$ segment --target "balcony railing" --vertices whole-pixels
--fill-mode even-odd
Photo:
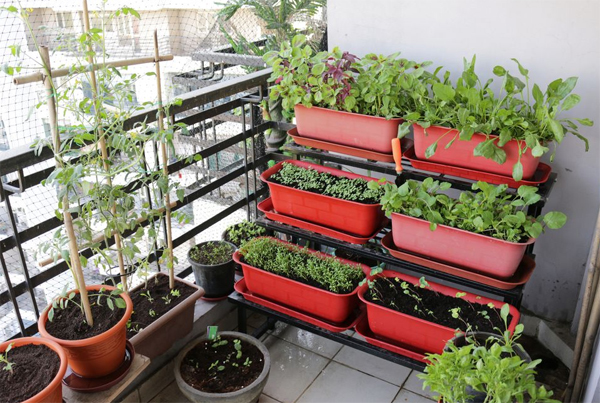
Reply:
[[[268,161],[278,156],[265,154],[263,133],[274,124],[263,121],[257,104],[265,93],[269,69],[185,94],[179,97],[183,103],[170,109],[173,121],[187,124],[193,137],[178,135],[175,141],[179,159],[169,164],[169,172],[186,186],[186,194],[182,202],[178,201],[173,210],[188,209],[193,217],[191,224],[176,226],[174,230],[174,251],[178,259],[175,270],[179,277],[187,277],[192,273],[186,255],[196,236],[218,238],[226,225],[242,218],[251,218],[257,215],[256,200],[267,191],[257,178],[257,172],[265,167]],[[71,274],[65,261],[61,260],[41,268],[37,262],[45,256],[34,256],[39,243],[48,238],[62,223],[54,214],[55,192],[39,184],[53,171],[52,151],[47,148],[38,156],[28,146],[0,153],[1,199],[0,222],[0,340],[38,332],[36,322],[40,312],[70,279]],[[135,124],[144,121],[148,124],[156,121],[157,109],[147,109],[126,120],[125,129],[133,128]],[[151,203],[153,196],[147,185],[133,183],[127,188],[131,192],[142,192]],[[85,272],[88,281],[98,283],[104,276],[89,264]],[[149,260],[161,271],[158,259],[162,250],[148,251]],[[92,254],[92,250],[82,250],[81,254],[89,258]],[[148,160],[152,160],[155,154],[150,146]],[[193,156],[203,157],[195,163]],[[112,243],[112,239],[105,241],[109,247]]]

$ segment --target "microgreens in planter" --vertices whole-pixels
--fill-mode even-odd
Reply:
[[[223,240],[230,242],[235,245],[239,247],[243,246],[246,242],[257,237],[263,236],[267,233],[266,229],[253,222],[244,220],[244,221],[235,224],[228,227],[225,231]]]
[[[446,71],[442,81],[436,77],[426,82],[432,96],[424,97],[418,92],[413,93],[415,109],[403,116],[406,121],[398,132],[403,136],[407,134],[409,125],[414,124],[426,135],[437,126],[443,126],[437,136],[425,143],[424,158],[432,158],[436,153],[452,147],[456,140],[460,142],[475,140],[475,136],[479,138],[473,145],[472,153],[500,164],[507,162],[507,147],[512,140],[515,151],[510,157],[513,178],[519,182],[524,176],[523,159],[529,151],[533,158],[538,158],[550,151],[550,146],[554,143],[551,160],[553,160],[556,150],[556,144],[561,144],[566,134],[571,133],[583,141],[587,152],[589,146],[586,138],[580,134],[578,124],[591,127],[594,123],[588,119],[572,119],[563,117],[563,112],[570,110],[580,102],[580,96],[572,93],[578,77],[571,77],[565,80],[559,79],[552,81],[543,93],[537,84],[530,86],[529,71],[513,58],[524,81],[511,74],[508,69],[497,65],[493,70],[494,75],[502,78],[501,87],[497,94],[492,91],[493,78],[483,83],[475,72],[475,55],[470,63],[464,59],[464,71],[454,86],[450,80],[450,74]],[[457,160],[456,166],[465,163]],[[443,149],[438,151],[438,145],[443,145]],[[415,136],[415,148],[419,144]],[[423,151],[415,150],[418,156]],[[533,173],[534,168],[526,177]]]

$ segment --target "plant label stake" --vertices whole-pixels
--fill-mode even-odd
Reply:
[[[93,326],[93,318],[89,301],[84,277],[79,256],[79,251],[71,214],[69,210],[68,192],[63,198],[63,219],[65,227],[69,240],[70,265],[76,282],[76,285],[80,292],[81,301],[83,306],[87,324],[91,327]],[[40,53],[45,72],[45,76],[43,82],[46,90],[50,124],[51,129],[56,166],[60,168],[64,164],[60,155],[60,138],[58,129],[56,99],[54,86],[52,80],[50,58],[49,52],[47,47],[41,46]]]
[[[88,60],[92,67],[89,73],[90,77],[90,83],[92,91],[92,96],[97,122],[101,122],[100,113],[100,107],[98,99],[98,92],[95,71],[93,51],[92,44],[88,42]],[[103,163],[103,167],[106,172],[106,181],[108,186],[112,187],[112,180],[110,167],[108,162],[109,158],[103,129],[102,125],[98,125],[99,142]],[[122,243],[120,234],[115,231],[114,236],[120,275],[121,273],[121,283],[123,287],[123,291],[127,293],[127,279],[124,266],[124,261],[122,251]],[[84,32],[89,35],[90,27],[89,14],[88,9],[87,0],[83,0],[83,10]],[[116,213],[116,202],[112,203],[111,212],[115,217]]]
[[[169,285],[170,289],[174,289],[175,285],[174,274],[173,251],[171,220],[171,206],[168,188],[164,195],[165,207],[165,222],[167,237],[167,241],[168,261],[167,265],[169,270]],[[164,113],[162,99],[161,79],[160,72],[160,60],[157,33],[155,29],[154,34],[155,66],[157,86],[158,116],[158,125],[159,131],[164,131]],[[163,173],[168,179],[168,162],[166,144],[166,140],[161,141],[161,155],[163,166]]]

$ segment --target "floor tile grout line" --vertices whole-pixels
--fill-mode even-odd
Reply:
[[[268,397],[278,403],[285,403],[280,401],[281,400],[276,399],[273,397],[264,392],[264,389],[261,393],[261,395],[264,395]],[[260,395],[259,397],[259,402],[260,400]]]
[[[337,364],[348,368],[356,371],[363,374],[386,383],[395,387],[402,389],[402,387],[398,385],[385,380],[378,377],[374,375],[360,370],[356,368],[352,367],[348,365],[347,364],[332,360],[333,361]]]
[[[332,359],[328,359],[328,362],[323,368],[317,375],[302,392],[294,401],[294,403],[298,402],[301,398],[314,383],[323,373],[325,370],[333,361]]]

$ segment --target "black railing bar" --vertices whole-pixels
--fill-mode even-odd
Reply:
[[[24,230],[20,233],[21,237],[21,242],[26,242],[36,237],[42,233],[49,231],[60,226],[62,223],[57,217],[52,217],[32,227]],[[203,150],[195,154],[201,154],[205,159],[214,154],[219,150],[226,148],[241,141],[245,141],[248,136],[257,134],[255,129],[244,133],[240,133],[222,142]],[[148,183],[146,180],[151,174],[150,174],[127,185],[123,190],[129,194],[138,190]],[[196,162],[194,161],[188,163],[186,160],[181,160],[169,166],[170,173],[176,172]],[[17,246],[17,242],[13,236],[6,238],[0,242],[5,250],[9,250]],[[270,127],[270,123],[265,123],[259,127],[261,130]],[[153,143],[154,149],[155,159],[158,158],[157,147]],[[77,214],[73,212],[73,217],[76,218]],[[219,146],[223,143],[227,143],[223,147]]]
[[[235,171],[203,187],[188,195],[184,199],[184,203],[178,202],[176,206],[172,209],[174,211],[195,200],[209,193],[216,188],[228,183],[232,179],[243,174],[243,168],[241,167]],[[40,285],[44,282],[49,280],[64,272],[68,269],[67,263],[61,260],[53,266],[33,277],[31,280],[33,287]],[[21,295],[26,291],[26,283],[22,282],[14,286],[16,298]],[[126,237],[134,233],[141,226],[146,227],[150,222],[149,220],[145,220],[138,225],[134,230],[126,231],[122,237]],[[7,291],[0,293],[0,306],[10,300]],[[84,249],[79,253],[87,258],[93,257],[93,252],[89,249]],[[114,244],[114,238],[103,241],[104,246],[109,247]],[[256,162],[263,163],[267,161],[269,157],[268,154]]]
[[[196,124],[236,108],[240,106],[241,103],[239,98],[238,98],[231,101],[206,109],[194,114],[187,116],[176,121],[176,123],[183,123],[187,125]]]
[[[247,142],[245,139],[243,143],[244,153],[244,167],[245,183],[245,187],[247,207],[246,211],[247,215],[247,220],[250,221],[249,196],[250,192],[249,191],[249,185],[248,162],[248,157]],[[242,111],[242,130],[245,136],[246,130],[246,118],[245,103],[242,99],[241,105]],[[253,128],[251,128],[251,132],[253,132]]]
[[[7,292],[14,309],[20,329],[22,336],[25,337],[26,331],[21,315],[17,300],[17,296],[15,294],[4,257],[3,251],[0,247],[0,262],[6,283],[7,287]]]
[[[271,73],[271,69],[266,69],[227,81],[218,83],[201,89],[189,92],[178,97],[182,101],[181,105],[173,105],[170,109],[170,113],[177,114],[186,111],[198,106],[207,104],[214,101],[258,87],[263,84],[267,80]],[[156,121],[157,108],[151,108],[146,110],[140,111],[125,121],[124,130],[129,130],[135,127],[135,125],[145,121],[149,123]]]
[[[4,197],[4,201],[7,215],[8,215],[13,233],[13,237],[16,243],[20,262],[23,270],[23,272],[32,303],[36,316],[39,316],[39,311],[33,288],[29,274],[27,262],[19,237],[19,231],[11,204],[10,197],[6,194],[1,182],[0,183],[0,192]]]
[[[255,105],[250,102],[250,108],[251,130],[255,131],[254,130],[256,125],[255,112]],[[252,162],[254,163],[256,159],[256,145],[255,136],[251,136],[252,154]],[[254,169],[253,176],[253,186],[254,184],[253,191],[256,192],[257,190],[257,173]],[[257,208],[258,200],[254,199],[254,218],[258,217],[258,210]],[[249,206],[248,209],[249,211]]]
[[[270,69],[266,69],[255,73],[223,82],[185,94],[179,97],[183,101],[181,106],[172,106],[171,112],[177,114],[201,105],[258,87],[264,84],[270,74]],[[49,159],[53,157],[53,153],[51,149],[47,147],[43,148],[39,156],[35,154],[35,150],[28,146],[22,146],[12,149],[10,149],[0,154],[0,176],[4,175]],[[136,125],[145,121],[148,125],[157,120],[156,115],[158,108],[154,107],[149,109],[138,112],[125,121],[123,129],[125,131],[133,129]]]

